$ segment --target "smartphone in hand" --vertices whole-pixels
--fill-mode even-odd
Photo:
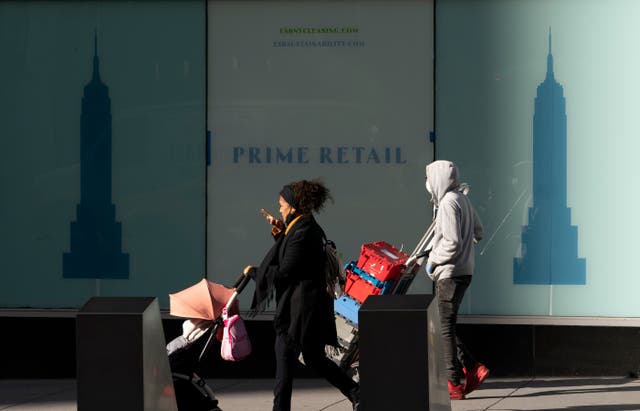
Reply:
[[[283,222],[276,218],[263,208],[258,211],[266,218],[269,223],[270,224],[279,228],[283,228],[284,224]]]
[[[258,211],[263,215],[268,219],[273,218],[274,218],[268,211],[263,208],[262,208]]]

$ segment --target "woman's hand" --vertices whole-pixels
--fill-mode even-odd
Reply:
[[[247,265],[243,271],[243,274],[244,276],[254,280],[255,282],[256,278],[256,270],[254,266],[250,265]]]
[[[272,216],[269,212],[264,209],[260,209],[260,213],[264,215],[266,219],[269,224],[278,228],[281,229],[284,227],[284,223],[280,220]]]

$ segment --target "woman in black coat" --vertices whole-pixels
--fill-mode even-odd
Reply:
[[[325,259],[324,244],[324,232],[313,216],[313,212],[319,212],[330,197],[329,190],[320,182],[303,180],[284,186],[280,193],[279,201],[282,220],[276,219],[267,212],[263,212],[271,225],[275,243],[267,253],[259,267],[248,266],[243,271],[257,282],[252,307],[253,312],[263,311],[271,298],[275,295],[276,307],[274,322],[275,333],[276,383],[274,390],[274,411],[290,411],[291,401],[294,367],[301,352],[305,364],[327,380],[349,398],[357,411],[359,403],[359,386],[337,365],[325,356],[325,345],[337,345],[337,339],[333,307],[333,298],[327,290],[327,283],[324,272]]]

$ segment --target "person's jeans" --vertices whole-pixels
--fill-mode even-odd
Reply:
[[[436,294],[439,310],[445,365],[448,380],[454,385],[459,385],[463,375],[462,366],[469,370],[475,366],[476,361],[457,335],[456,328],[458,311],[465,293],[471,281],[472,276],[468,275],[459,277],[447,278],[438,280],[436,286]]]
[[[298,351],[291,348],[287,342],[285,337],[277,334],[275,344],[276,370],[276,380],[274,390],[274,402],[273,411],[289,411],[291,408],[291,401],[294,369],[295,365],[298,360]],[[338,389],[352,401],[353,392],[359,385],[351,378],[336,364],[325,356],[324,343],[317,343],[302,347],[302,353],[306,366],[310,368]]]

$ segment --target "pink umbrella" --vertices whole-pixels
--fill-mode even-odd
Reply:
[[[174,316],[195,319],[213,320],[222,314],[222,310],[235,290],[210,281],[203,279],[201,281],[190,287],[173,294],[169,294],[170,300],[170,314]]]

